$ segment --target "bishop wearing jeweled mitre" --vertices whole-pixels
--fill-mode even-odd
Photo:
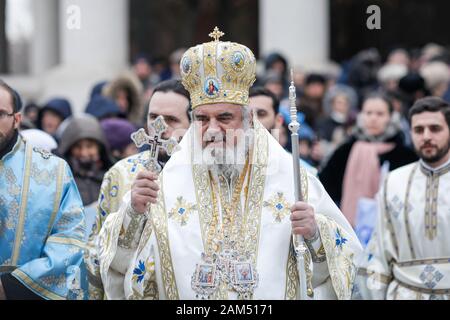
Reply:
[[[180,63],[182,82],[190,94],[193,113],[193,123],[169,161],[160,173],[148,171],[139,173],[130,191],[124,197],[119,211],[108,216],[96,241],[96,250],[92,250],[87,260],[91,297],[110,299],[298,299],[300,282],[294,250],[296,245],[293,234],[303,235],[308,249],[304,256],[308,297],[312,299],[349,299],[356,271],[354,261],[362,249],[350,225],[331,199],[319,181],[305,170],[301,170],[301,183],[304,202],[295,202],[292,158],[257,120],[248,109],[249,89],[255,80],[256,60],[250,49],[238,43],[219,41],[223,33],[216,28],[210,35],[213,40],[187,50]]]

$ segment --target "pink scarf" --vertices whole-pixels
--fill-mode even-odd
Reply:
[[[343,183],[343,188],[341,204],[341,210],[353,227],[355,223],[358,198],[364,197],[373,198],[378,190],[380,182],[380,165],[378,155],[385,153],[391,150],[395,147],[395,143],[357,141],[353,146],[349,155],[345,171]]]

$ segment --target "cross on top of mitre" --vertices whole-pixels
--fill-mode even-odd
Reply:
[[[157,160],[160,148],[164,149],[170,157],[178,148],[178,144],[175,138],[163,139],[161,138],[162,134],[167,130],[168,126],[165,122],[162,116],[158,116],[153,122],[149,124],[149,136],[143,128],[132,134],[131,137],[137,147],[140,148],[145,145],[150,145],[149,158],[145,166],[150,171],[159,173],[162,169]]]
[[[214,32],[209,33],[209,37],[213,38],[215,42],[218,42],[221,37],[225,35],[224,33],[219,30],[217,26],[216,26],[213,31]]]

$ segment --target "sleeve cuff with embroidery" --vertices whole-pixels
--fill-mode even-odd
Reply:
[[[326,261],[326,255],[321,239],[319,230],[317,230],[316,235],[311,239],[305,239],[305,243],[309,250],[311,254],[312,261],[315,263],[321,263],[325,261]]]
[[[146,220],[147,220],[146,215],[137,213],[132,207],[130,202],[127,207],[126,212],[122,226],[119,236],[118,243],[119,246],[126,249],[133,249],[137,248]]]

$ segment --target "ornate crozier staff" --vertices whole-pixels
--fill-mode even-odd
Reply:
[[[300,125],[297,120],[296,93],[293,78],[293,71],[291,68],[291,84],[289,88],[289,93],[290,111],[291,121],[289,125],[289,129],[291,132],[292,155],[294,174],[294,184],[295,190],[294,189],[295,202],[304,201],[303,196],[300,176],[301,178],[299,155],[298,132]],[[307,300],[307,284],[306,279],[304,255],[307,249],[305,245],[303,237],[300,235],[292,235],[297,263],[297,267],[300,280],[299,296],[300,300]]]

